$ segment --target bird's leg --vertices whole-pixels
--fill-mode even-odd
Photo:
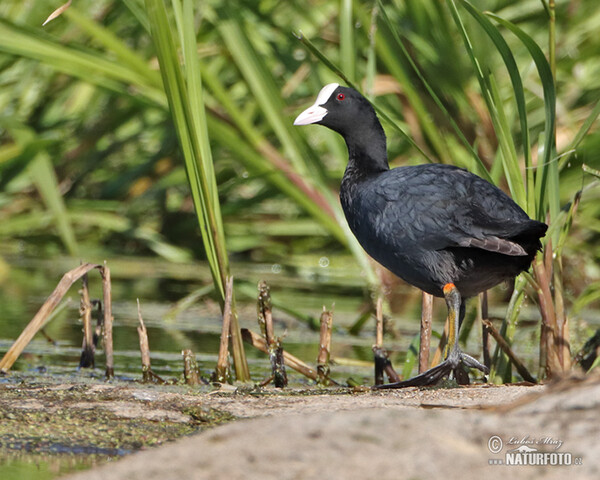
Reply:
[[[444,359],[447,361],[452,353],[458,350],[458,331],[460,327],[461,320],[461,296],[454,284],[449,283],[444,286],[443,291],[448,309],[448,319],[449,329],[447,342],[444,353]]]
[[[463,355],[458,346],[459,332],[466,313],[465,303],[457,289],[453,284],[447,284],[443,290],[448,309],[448,315],[449,331],[444,358],[451,365],[457,365],[452,369],[451,374],[456,382],[462,385],[470,383],[468,374],[462,367],[461,363]],[[449,357],[452,353],[452,358]]]
[[[447,344],[445,350],[444,361],[438,365],[410,379],[394,383],[374,386],[373,388],[379,389],[402,388],[410,386],[422,386],[433,385],[437,383],[443,378],[453,373],[460,380],[466,376],[461,374],[462,364],[470,368],[476,368],[488,374],[488,369],[474,358],[462,352],[459,347],[458,342],[458,334],[460,326],[465,313],[464,303],[458,290],[454,284],[449,283],[444,286],[443,291],[448,309],[448,313],[449,331]]]
[[[455,285],[450,283],[444,286],[443,290],[448,308],[450,325],[450,332],[448,336],[448,343],[446,347],[451,349],[443,363],[449,362],[456,374],[462,363],[469,368],[475,368],[485,373],[489,373],[489,369],[474,358],[467,354],[462,352],[459,347],[459,330],[465,315],[465,305]],[[451,325],[454,324],[454,329]]]

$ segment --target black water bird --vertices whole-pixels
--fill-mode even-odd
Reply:
[[[507,280],[511,280],[529,267],[541,245],[540,238],[545,235],[548,225],[531,219],[519,206],[502,191],[483,179],[462,169],[450,165],[430,164],[389,169],[385,133],[371,104],[356,90],[333,83],[322,88],[314,104],[296,118],[294,125],[321,124],[341,134],[347,145],[349,160],[341,183],[340,200],[350,228],[366,252],[382,265],[407,282],[435,296],[446,298],[450,326],[445,359],[441,364],[409,380],[381,386],[387,388],[434,384],[454,371],[455,376],[462,370],[461,364],[487,373],[487,367],[459,350],[458,331],[465,313],[464,300]]]

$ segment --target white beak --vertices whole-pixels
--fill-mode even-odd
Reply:
[[[310,107],[298,115],[293,124],[296,125],[306,125],[315,123],[323,119],[327,115],[328,111],[323,107],[315,104]]]
[[[336,83],[325,85],[320,91],[314,104],[299,115],[294,121],[294,125],[306,125],[318,122],[326,116],[328,112],[322,105],[328,101],[332,94],[340,85]]]

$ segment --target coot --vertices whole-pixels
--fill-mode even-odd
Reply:
[[[444,362],[411,379],[378,387],[388,388],[433,384],[453,372],[458,375],[464,366],[487,372],[487,368],[473,358],[460,351],[458,344],[458,332],[465,312],[464,303],[466,299],[514,277],[528,268],[541,246],[540,240],[545,234],[548,226],[531,218],[501,190],[479,177],[455,166],[436,164],[389,168],[384,131],[371,104],[356,90],[333,83],[322,88],[314,104],[296,118],[294,125],[321,124],[341,134],[346,141],[349,159],[341,184],[340,193],[341,204],[351,230],[368,254],[403,280],[437,297],[444,297],[447,304],[450,329]]]

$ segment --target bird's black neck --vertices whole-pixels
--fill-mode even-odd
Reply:
[[[389,169],[387,154],[385,134],[381,126],[378,122],[369,128],[361,130],[350,135],[344,135],[348,150],[349,159],[345,174],[360,177],[365,177],[385,171]]]

